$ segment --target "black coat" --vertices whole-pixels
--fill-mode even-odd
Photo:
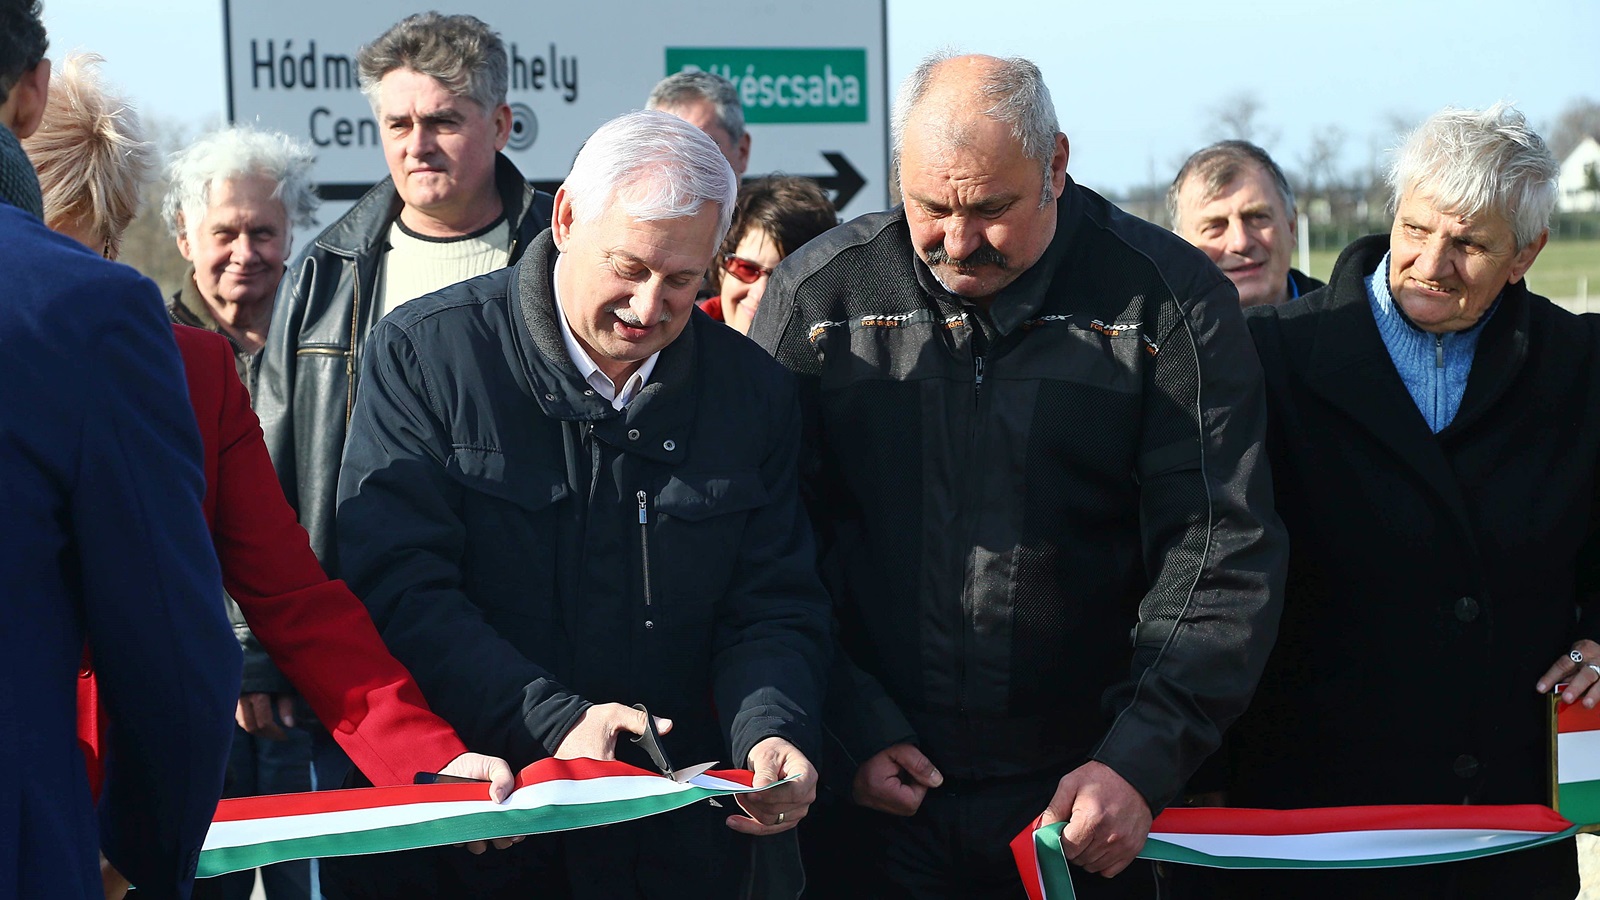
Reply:
[[[1270,478],[1263,461],[1264,395],[1232,284],[1197,249],[1069,182],[1056,205],[1059,226],[1045,254],[982,311],[945,292],[914,250],[903,209],[864,216],[802,247],[775,274],[750,336],[797,373],[811,422],[807,484],[849,660],[830,686],[830,731],[856,761],[912,736],[947,777],[986,779],[1068,771],[1092,757],[1130,781],[1155,811],[1165,805],[1245,706],[1273,639],[1285,563],[1285,535],[1271,508]],[[1016,828],[1049,799],[1041,795]]]
[[[811,721],[827,659],[828,601],[814,573],[814,549],[797,494],[798,409],[791,377],[747,339],[697,313],[659,359],[651,381],[622,413],[590,389],[567,358],[555,320],[549,277],[556,253],[547,231],[518,266],[462,283],[404,305],[375,329],[342,472],[339,532],[349,582],[365,600],[392,651],[413,671],[431,703],[475,750],[504,756],[519,767],[553,752],[587,702],[644,702],[676,723],[667,745],[681,765],[718,758],[742,765],[751,746],[767,736],[783,736],[804,749],[815,744]]]
[[[1279,640],[1254,704],[1229,737],[1232,805],[1279,807],[1428,803],[1548,803],[1547,699],[1535,692],[1534,683],[1578,637],[1600,637],[1589,600],[1600,587],[1596,470],[1600,455],[1598,320],[1565,312],[1520,284],[1508,285],[1481,336],[1459,412],[1447,429],[1431,434],[1380,339],[1363,283],[1389,247],[1386,235],[1353,243],[1337,262],[1330,285],[1301,301],[1251,311],[1248,319],[1266,375],[1272,417],[1268,442],[1280,511],[1291,537],[1290,573]],[[1573,896],[1578,885],[1569,842],[1552,849],[1495,857],[1472,876],[1472,886],[1492,893],[1491,879],[1513,873],[1518,896]],[[1387,875],[1371,885],[1412,897],[1407,877],[1450,878],[1449,867]]]

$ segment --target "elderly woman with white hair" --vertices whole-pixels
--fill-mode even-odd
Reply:
[[[270,324],[274,302],[292,244],[292,227],[312,225],[318,201],[309,177],[314,157],[309,147],[280,132],[260,130],[247,126],[231,126],[204,136],[173,156],[169,170],[170,189],[163,204],[163,217],[191,268],[168,307],[174,321],[223,334],[233,347],[241,379],[254,392],[256,367]]]
[[[1267,438],[1279,508],[1293,545],[1280,638],[1252,707],[1228,736],[1229,805],[1276,808],[1410,804],[1548,804],[1547,692],[1568,682],[1561,699],[1593,707],[1600,698],[1600,620],[1600,505],[1600,319],[1568,312],[1529,290],[1525,277],[1547,241],[1558,164],[1518,111],[1500,104],[1486,110],[1447,109],[1426,120],[1401,146],[1389,176],[1395,219],[1390,233],[1359,239],[1341,254],[1327,287],[1283,306],[1252,309],[1248,318],[1266,376],[1272,420]],[[1579,888],[1574,843],[1568,840],[1539,848],[1462,862],[1390,870],[1208,873],[1175,867],[1172,876],[1205,896],[1533,898],[1572,898]]]

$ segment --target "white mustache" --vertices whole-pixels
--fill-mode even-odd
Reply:
[[[624,323],[634,327],[647,327],[647,323],[625,303],[618,303],[606,310]],[[661,316],[656,324],[660,324],[670,322],[672,318],[670,311],[663,310]]]

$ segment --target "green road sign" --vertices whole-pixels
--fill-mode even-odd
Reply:
[[[738,90],[747,123],[757,124],[864,123],[868,121],[867,52],[864,48],[786,48],[668,47],[665,54],[667,75],[687,69],[712,72],[730,80]]]

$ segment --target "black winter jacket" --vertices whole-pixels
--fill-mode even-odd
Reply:
[[[379,318],[374,290],[388,232],[403,206],[391,179],[386,179],[367,192],[343,217],[326,229],[292,265],[281,282],[252,397],[277,475],[325,570],[332,575],[338,570],[333,519],[338,473],[349,419],[355,402],[365,342]],[[495,179],[513,238],[508,264],[517,260],[534,237],[550,225],[551,197],[529,187],[510,159],[497,154]]]
[[[815,572],[814,546],[797,491],[799,415],[792,378],[748,340],[695,310],[682,334],[662,351],[650,381],[621,413],[585,384],[562,346],[550,284],[556,251],[547,231],[517,266],[468,281],[405,304],[373,332],[341,477],[338,533],[346,578],[367,604],[391,651],[412,671],[432,706],[473,747],[521,766],[552,752],[590,702],[642,703],[675,723],[665,743],[678,765],[721,759],[742,767],[752,746],[767,736],[783,736],[810,755],[817,743],[810,715],[818,709],[830,651],[828,600]]]
[[[1380,338],[1364,283],[1390,246],[1387,234],[1355,241],[1338,259],[1328,288],[1281,307],[1253,310],[1248,321],[1266,373],[1273,420],[1269,438],[1279,506],[1293,541],[1282,633],[1255,702],[1229,738],[1230,804],[1282,808],[1382,804],[1546,804],[1548,699],[1534,692],[1535,681],[1578,639],[1600,637],[1600,418],[1600,317],[1572,314],[1529,292],[1524,281],[1506,286],[1479,339],[1459,411],[1447,429],[1431,433]],[[1362,882],[1365,897],[1466,896],[1572,897],[1577,889],[1575,858],[1569,843],[1491,858],[1459,874],[1456,866],[1428,866]],[[1349,896],[1353,882],[1306,878],[1285,896]]]
[[[1245,707],[1273,640],[1287,552],[1261,447],[1266,417],[1260,375],[1231,284],[1198,250],[1070,183],[1059,203],[1057,235],[1043,257],[995,300],[986,315],[944,291],[914,252],[902,209],[865,216],[834,230],[787,259],[773,277],[752,335],[800,377],[808,445],[804,477],[848,660],[830,687],[829,723],[854,761],[913,736],[947,776],[983,778],[1069,769],[1093,757],[1118,771],[1159,811]]]

